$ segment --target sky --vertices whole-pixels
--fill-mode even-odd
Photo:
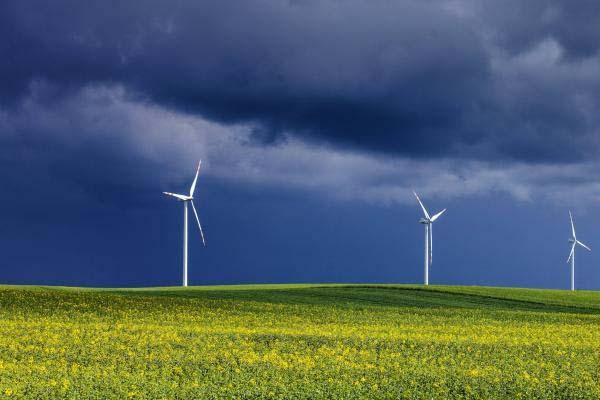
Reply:
[[[195,200],[206,237],[206,248],[190,218],[189,277],[190,285],[297,282],[422,283],[424,228],[417,222],[422,214],[411,191],[416,189],[430,212],[449,209],[435,224],[430,284],[449,284],[562,288],[569,287],[569,210],[573,211],[578,237],[594,250],[576,252],[576,287],[600,291],[600,155],[600,10],[596,1],[347,0],[149,1],[5,1],[0,2],[0,267],[0,283],[116,287],[180,285],[183,206],[161,192],[188,192],[199,159],[203,160]]]

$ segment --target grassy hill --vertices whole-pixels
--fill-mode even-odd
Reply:
[[[310,399],[433,399],[600,399],[600,292],[574,292],[548,290],[401,285],[244,285],[183,288],[136,289],[86,289],[47,287],[0,286],[0,398],[150,399],[248,399],[271,398]]]

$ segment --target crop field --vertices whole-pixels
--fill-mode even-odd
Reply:
[[[63,399],[513,399],[600,399],[600,292],[575,292],[502,288],[386,285],[256,285],[122,290],[0,286],[0,398]]]

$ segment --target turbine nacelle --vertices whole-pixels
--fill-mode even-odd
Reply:
[[[194,197],[181,194],[172,193],[168,192],[163,192],[163,194],[171,196],[176,198],[177,200],[182,201],[189,201],[194,199],[192,198]]]

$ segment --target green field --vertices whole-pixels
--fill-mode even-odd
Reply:
[[[0,286],[0,398],[68,399],[260,399],[265,398],[320,399],[600,399],[600,292],[463,287],[388,285],[257,285],[247,286],[115,290]]]

